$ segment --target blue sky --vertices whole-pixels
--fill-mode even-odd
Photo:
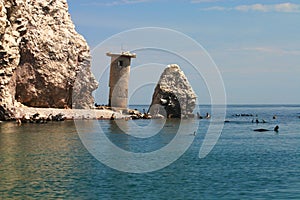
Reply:
[[[219,68],[226,88],[227,102],[231,104],[300,104],[300,98],[300,18],[300,0],[294,0],[180,0],[176,1],[164,0],[114,0],[110,1],[90,0],[68,0],[70,14],[78,32],[84,36],[92,49],[109,37],[120,32],[135,28],[148,27],[159,27],[172,29],[183,33],[192,38],[204,47]],[[153,91],[154,85],[150,85],[136,92],[136,98],[132,98],[131,103],[148,104]],[[190,81],[198,96],[201,104],[210,103],[209,94],[201,84],[206,84],[199,81],[199,85],[193,80]],[[102,82],[95,100],[106,104],[107,92],[103,90],[108,84]],[[194,78],[189,76],[191,73],[187,68],[186,74],[189,80]]]

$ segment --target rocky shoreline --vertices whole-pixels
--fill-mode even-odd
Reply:
[[[39,113],[39,117],[47,117],[50,115],[55,116],[60,114],[63,115],[66,120],[89,119],[110,119],[113,114],[116,118],[123,118],[126,116],[122,114],[121,113],[110,110],[87,109],[65,109],[45,108],[40,108],[24,107],[22,108],[15,108],[15,118],[18,119],[23,117],[30,118],[30,116],[32,116]]]
[[[147,113],[142,113],[137,110],[125,109],[113,109],[105,107],[100,107],[92,109],[67,109],[45,108],[39,108],[27,107],[24,106],[20,107],[14,108],[10,110],[14,117],[7,118],[5,121],[15,121],[19,124],[26,123],[45,123],[49,121],[53,121],[76,120],[115,120],[119,119],[132,120],[138,119],[165,118],[159,115],[155,116],[151,116]]]

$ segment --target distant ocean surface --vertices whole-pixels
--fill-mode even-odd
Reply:
[[[80,139],[73,121],[55,122],[44,124],[25,124],[19,127],[13,122],[0,122],[0,199],[300,199],[300,105],[228,105],[226,118],[229,122],[225,123],[221,136],[212,151],[203,160],[198,157],[199,151],[207,130],[210,120],[203,119],[199,121],[199,126],[196,136],[189,135],[185,137],[195,137],[191,146],[179,159],[170,165],[160,170],[147,173],[137,174],[121,172],[110,168],[96,160],[86,149]],[[174,136],[179,120],[166,120],[166,127],[174,127],[156,137],[149,138],[148,142],[138,140],[126,134],[121,134],[113,121],[95,121],[91,123],[99,123],[111,141],[123,149],[143,152],[158,149],[167,144]],[[280,128],[278,132],[253,132],[254,129],[262,128],[272,130],[278,124]],[[200,114],[211,113],[211,106],[200,106]],[[136,120],[135,123],[141,127],[149,124],[149,120]],[[149,108],[146,106],[130,106],[140,110]],[[264,120],[268,123],[252,123],[256,118],[260,121]],[[140,129],[145,133],[150,132],[151,128]],[[156,127],[156,122],[151,125]],[[273,119],[274,114],[277,118]]]

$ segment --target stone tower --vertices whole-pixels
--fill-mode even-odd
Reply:
[[[128,85],[129,81],[130,69],[131,58],[136,58],[136,54],[132,54],[129,52],[123,52],[119,54],[115,54],[108,52],[106,55],[111,57],[110,71],[109,88],[110,86],[109,95],[109,99],[108,106],[113,107],[123,108],[127,108],[128,98]]]

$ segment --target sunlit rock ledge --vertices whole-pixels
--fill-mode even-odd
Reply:
[[[104,109],[106,110],[92,109],[64,109],[46,108],[42,108],[22,107],[18,107],[13,109],[14,114],[16,119],[26,118],[28,119],[34,115],[39,113],[39,117],[46,118],[51,115],[52,116],[54,116],[60,114],[67,120],[72,120],[93,119],[99,119],[97,120],[106,119],[111,119],[111,118],[113,114],[114,119],[119,119],[127,117],[120,112],[117,112],[112,110]]]

